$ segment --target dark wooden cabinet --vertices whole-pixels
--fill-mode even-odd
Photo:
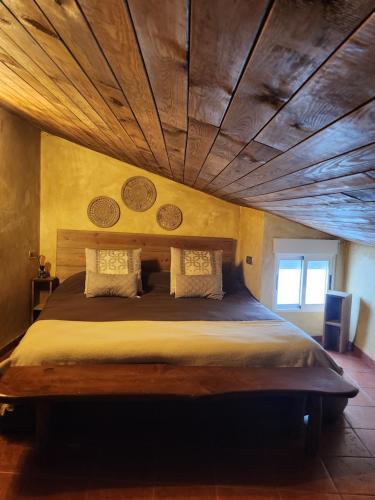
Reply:
[[[49,297],[52,293],[54,289],[58,286],[59,282],[57,277],[50,277],[46,278],[33,278],[31,282],[31,313],[30,320],[32,324],[38,317]]]

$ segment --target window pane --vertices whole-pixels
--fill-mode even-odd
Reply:
[[[307,304],[313,305],[320,304],[324,304],[325,297],[325,293],[327,289],[328,278],[329,272],[329,261],[309,261],[307,265],[306,289],[305,302]]]
[[[283,260],[285,259],[279,261],[278,279],[277,288],[277,305],[300,305],[301,289],[301,280],[303,263],[303,259]]]

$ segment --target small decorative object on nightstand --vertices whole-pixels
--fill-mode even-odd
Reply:
[[[342,353],[348,349],[351,306],[351,302],[352,298],[351,294],[344,292],[329,290],[326,295],[324,318],[323,347],[330,350],[338,351]]]
[[[46,302],[48,298],[52,293],[54,289],[58,286],[59,282],[58,277],[48,277],[44,278],[36,277],[31,280],[31,323],[33,323],[38,317],[40,313],[43,309]]]
[[[49,278],[49,273],[45,265],[45,256],[43,255],[39,255],[38,258],[39,267],[38,274],[38,278],[43,279]]]

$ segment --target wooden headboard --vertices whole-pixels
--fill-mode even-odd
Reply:
[[[124,248],[142,248],[142,268],[146,271],[170,271],[170,247],[202,249],[223,250],[223,267],[230,268],[235,264],[236,239],[194,236],[177,236],[95,231],[68,230],[60,229],[57,234],[56,274],[62,282],[73,274],[85,270],[85,248],[119,249]]]

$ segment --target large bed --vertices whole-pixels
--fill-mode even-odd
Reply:
[[[3,367],[16,366],[149,363],[192,366],[259,367],[327,367],[340,374],[342,370],[319,344],[303,331],[275,314],[259,303],[244,286],[238,278],[234,264],[235,244],[233,240],[218,238],[152,236],[117,233],[60,230],[57,236],[57,271],[62,283],[51,296],[38,321],[33,324]],[[84,248],[88,247],[97,248],[125,248],[130,246],[143,248],[142,257],[144,292],[141,298],[99,297],[87,299],[84,294],[85,272]],[[180,247],[222,249],[223,253],[225,297],[221,301],[199,298],[175,299],[169,292],[169,254],[171,245]]]
[[[299,367],[316,366],[329,367],[340,373],[339,368],[325,350],[308,335],[295,326],[277,316],[262,305],[239,283],[232,283],[222,301],[199,298],[175,299],[169,292],[169,272],[156,272],[148,275],[145,285],[145,292],[141,298],[100,297],[87,299],[84,294],[85,272],[80,272],[66,279],[53,294],[37,322],[33,324],[8,361],[14,366],[28,366],[48,364],[113,363],[165,363],[189,365],[244,366],[248,367],[279,366]]]

